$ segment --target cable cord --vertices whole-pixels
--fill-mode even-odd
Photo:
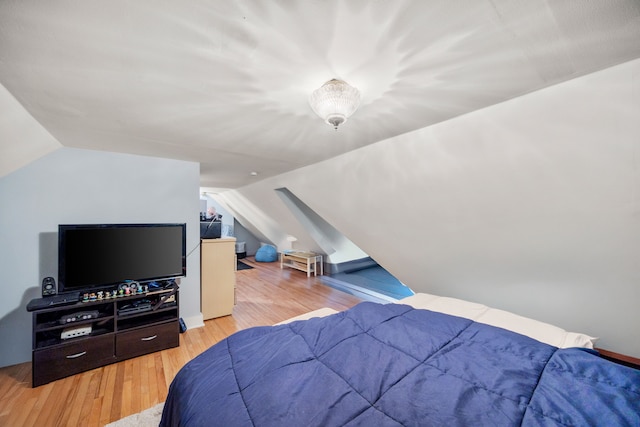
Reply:
[[[188,258],[200,245],[200,243],[198,243],[194,248],[187,253],[186,257]]]

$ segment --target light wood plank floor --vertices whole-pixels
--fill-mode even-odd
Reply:
[[[244,258],[244,262],[256,268],[237,271],[237,304],[234,308],[233,315],[206,321],[204,328],[191,329],[180,335],[180,347],[159,352],[114,364],[60,380],[35,388],[31,388],[31,362],[0,369],[0,426],[18,427],[23,426],[101,426],[151,407],[165,400],[168,388],[177,371],[188,361],[215,343],[239,330],[254,326],[269,325],[325,306],[339,311],[349,308],[361,301],[356,297],[323,285],[318,277],[307,278],[304,272],[290,269],[280,270],[279,263],[256,263],[253,258]]]

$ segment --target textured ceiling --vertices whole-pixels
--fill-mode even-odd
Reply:
[[[302,167],[375,142],[414,130],[588,73],[640,57],[640,2],[636,0],[403,0],[388,1],[340,0],[240,1],[222,0],[160,1],[156,0],[68,1],[0,0],[0,84],[63,146],[131,153],[201,162],[201,184],[206,187],[235,188],[259,179]],[[343,79],[362,91],[362,107],[336,132],[313,113],[307,103],[308,94],[333,77]],[[0,140],[0,153],[14,142]]]

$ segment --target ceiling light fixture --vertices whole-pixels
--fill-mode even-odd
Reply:
[[[332,79],[327,82],[311,94],[309,98],[309,103],[314,112],[327,123],[333,126],[337,130],[339,125],[345,122],[353,114],[360,104],[360,95],[359,91],[342,80]]]

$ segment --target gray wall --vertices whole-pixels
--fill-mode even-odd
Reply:
[[[143,223],[156,222],[187,223],[187,252],[193,251],[187,260],[187,276],[181,283],[181,317],[196,317],[200,316],[199,229],[198,221],[199,203],[199,167],[197,163],[69,148],[61,148],[0,179],[0,270],[3,274],[0,303],[0,342],[4,343],[0,350],[0,367],[31,360],[31,315],[24,309],[31,298],[39,297],[42,278],[49,276],[57,277],[57,226],[61,223]]]
[[[237,242],[245,242],[245,250],[248,256],[255,256],[255,254],[260,247],[260,241],[249,231],[245,228],[236,220],[234,222],[234,234]]]
[[[307,238],[274,190],[285,187],[414,291],[464,298],[600,337],[599,346],[640,358],[640,175],[640,60],[636,60],[426,128],[391,139],[224,194],[228,200],[247,200],[253,211],[269,213],[265,224],[278,223],[282,234],[294,234],[302,244],[309,245]]]

